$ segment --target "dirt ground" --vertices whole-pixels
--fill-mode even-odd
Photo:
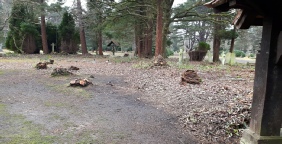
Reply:
[[[217,143],[238,143],[240,131],[226,131],[235,124],[231,122],[237,117],[238,112],[232,110],[250,105],[252,91],[254,68],[240,65],[234,67],[201,63],[193,63],[179,67],[174,60],[169,60],[170,67],[164,68],[150,68],[151,60],[138,60],[134,58],[101,58],[93,56],[82,57],[84,56],[32,55],[0,57],[0,143],[115,143],[146,144],[165,143],[169,144]],[[203,81],[200,85],[180,85],[180,75],[187,69],[196,70]],[[51,73],[54,68],[74,66],[81,68],[77,71],[72,71],[75,75],[56,77],[52,77]],[[69,82],[76,78],[86,78],[94,84],[85,88],[69,87]],[[40,61],[45,61],[52,59],[56,62],[46,70],[35,70],[35,65]],[[227,110],[231,112],[225,116]]]

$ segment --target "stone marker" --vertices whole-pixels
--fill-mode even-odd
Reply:
[[[213,61],[212,57],[213,59],[212,54],[209,50],[207,53],[208,58],[208,62],[210,63],[214,62]]]
[[[236,62],[235,57],[235,53],[231,53],[230,65],[234,65]]]
[[[179,63],[180,65],[183,64],[183,53],[184,55],[183,49],[180,49],[179,56]]]
[[[0,52],[4,51],[2,49],[2,43],[0,43]]]
[[[225,63],[226,57],[224,56],[226,56],[223,52],[222,55],[222,60],[221,61],[223,66]]]
[[[54,53],[54,49],[55,45],[54,43],[51,44],[52,48],[52,53]]]
[[[230,64],[231,58],[231,54],[232,53],[228,52],[225,57],[225,63]]]

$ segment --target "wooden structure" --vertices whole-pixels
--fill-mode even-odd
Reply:
[[[282,144],[282,138],[280,134],[282,121],[282,56],[282,7],[282,0],[213,0],[205,4],[207,7],[214,8],[216,11],[221,12],[227,11],[234,8],[240,10],[234,21],[237,28],[246,29],[253,25],[254,26],[263,26],[261,49],[257,55],[254,85],[254,90],[252,107],[251,112],[251,120],[249,129],[245,130],[241,139],[241,144]]]
[[[114,56],[116,49],[116,48],[120,46],[119,43],[115,42],[116,41],[111,40],[109,44],[108,43],[107,47],[111,47],[111,52],[112,50]]]

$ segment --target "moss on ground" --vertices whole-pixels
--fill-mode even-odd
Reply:
[[[84,88],[76,87],[69,87],[69,84],[62,85],[58,85],[52,84],[48,83],[50,84],[46,84],[51,90],[56,92],[61,93],[65,95],[74,96],[80,97],[89,98],[91,97],[90,93],[85,90]]]
[[[51,144],[55,142],[57,137],[53,136],[46,136],[41,133],[44,129],[41,125],[35,124],[31,121],[26,120],[25,116],[10,114],[6,109],[6,105],[0,103],[0,116],[1,118],[2,116],[1,123],[6,124],[7,127],[3,128],[1,126],[0,135],[0,143],[11,144]]]

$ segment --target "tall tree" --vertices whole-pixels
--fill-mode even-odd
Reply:
[[[63,52],[73,54],[77,52],[78,48],[77,44],[79,43],[79,38],[78,34],[75,29],[75,23],[74,19],[72,15],[66,11],[63,16],[63,18],[58,28],[59,30],[59,34],[61,41],[61,45],[60,50]]]
[[[85,36],[84,26],[82,20],[82,12],[81,1],[79,0],[77,0],[78,17],[79,24],[80,34],[80,40],[82,52],[82,54],[86,54],[88,53],[86,45],[86,41]]]
[[[45,17],[45,10],[44,8],[45,0],[40,0],[41,8],[41,36],[42,40],[43,52],[44,54],[48,54],[49,52],[47,42],[46,30]]]
[[[9,26],[10,30],[9,30],[7,39],[5,44],[7,48],[16,52],[23,53],[31,54],[35,53],[39,53],[39,50],[36,44],[36,38],[39,37],[39,33],[36,27],[35,23],[39,22],[38,21],[38,17],[36,17],[35,12],[36,10],[34,6],[30,2],[24,1],[15,1],[13,4],[11,14],[9,21]]]
[[[219,56],[220,47],[221,41],[221,37],[219,35],[220,30],[222,30],[222,26],[218,23],[214,23],[214,30],[213,45],[213,62],[217,62],[220,61]],[[221,18],[219,17],[217,17],[217,19],[219,22]]]
[[[162,55],[163,55],[162,51],[163,47],[163,39],[162,41],[163,37],[163,0],[157,0],[157,15],[156,30],[156,43],[155,56]]]

